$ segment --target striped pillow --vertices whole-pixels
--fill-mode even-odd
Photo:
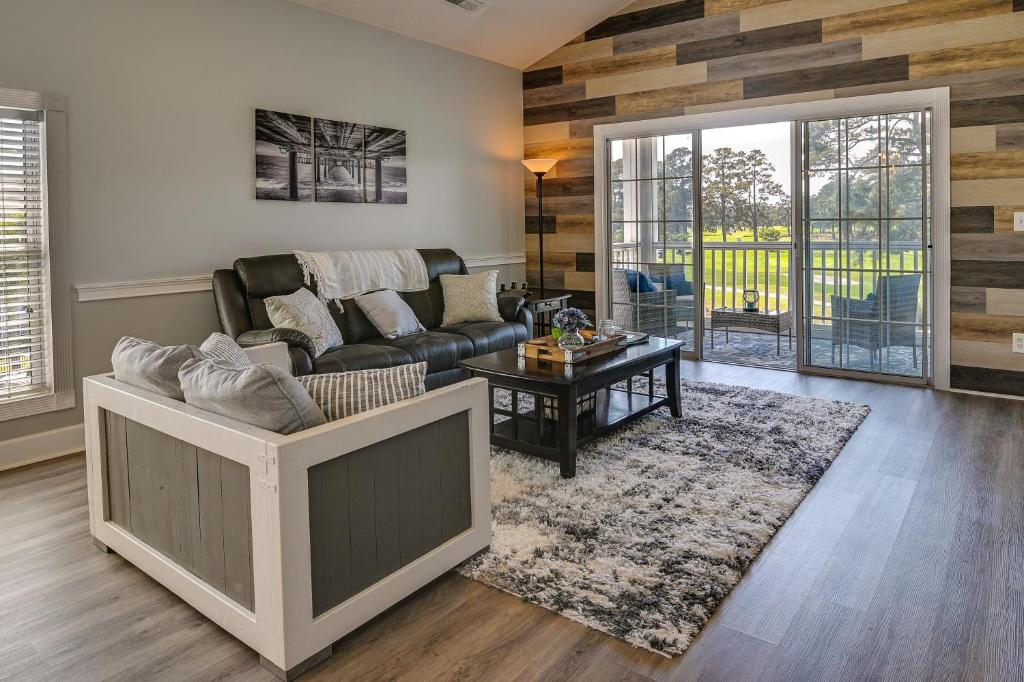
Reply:
[[[423,394],[425,390],[424,381],[427,363],[421,362],[391,368],[309,375],[297,377],[329,421],[333,421]]]
[[[199,349],[210,358],[237,367],[246,367],[253,364],[242,348],[232,339],[224,334],[214,332],[202,344]]]

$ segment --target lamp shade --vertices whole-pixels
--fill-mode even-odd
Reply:
[[[544,174],[551,170],[557,163],[557,159],[527,159],[522,161],[523,165],[532,172],[536,174],[537,173]]]

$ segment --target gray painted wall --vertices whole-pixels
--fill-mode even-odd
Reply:
[[[3,0],[6,31],[0,45],[0,87],[67,95],[70,181],[71,282],[79,284],[206,274],[238,257],[298,249],[450,246],[466,257],[523,253],[522,107],[520,72],[279,0]],[[383,206],[258,201],[254,199],[253,109],[257,107],[395,127],[408,130],[409,205]],[[200,341],[217,326],[211,295],[200,293],[74,304],[75,372],[79,377],[109,370],[109,352],[119,335],[132,334],[167,343]],[[82,422],[80,409],[0,423],[0,440]],[[520,265],[502,279],[522,278]]]

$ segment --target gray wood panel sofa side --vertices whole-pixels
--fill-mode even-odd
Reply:
[[[330,655],[335,641],[490,544],[489,450],[486,381],[465,381],[407,400],[288,436],[272,433],[121,383],[106,375],[84,380],[91,533],[99,545],[117,552],[259,653],[266,667],[288,680]]]
[[[249,471],[248,467],[109,411],[105,411],[108,519],[163,554],[249,610],[253,610],[252,543]]]
[[[308,469],[309,480],[313,602],[313,616],[318,616],[471,527],[469,472],[469,415],[463,412]]]

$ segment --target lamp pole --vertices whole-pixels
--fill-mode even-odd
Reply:
[[[536,176],[536,184],[538,239],[539,273],[540,280],[539,289],[540,299],[545,298],[544,275],[544,232],[543,193],[543,178],[557,162],[555,159],[530,159],[522,161],[523,165]]]
[[[538,228],[539,250],[539,271],[540,283],[539,290],[541,299],[545,298],[544,279],[544,233],[543,194],[543,177],[546,173],[539,171],[535,173],[537,179],[536,184],[536,191],[538,210]]]

